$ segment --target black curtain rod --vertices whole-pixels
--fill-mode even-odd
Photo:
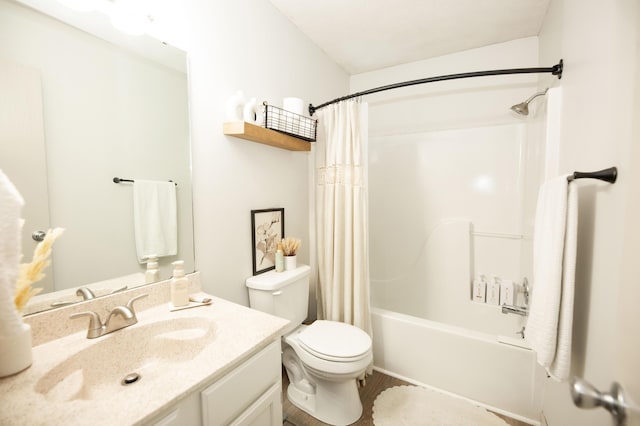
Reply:
[[[116,177],[114,177],[113,180],[114,183],[129,182],[134,183],[132,182],[136,182],[135,181],[131,179],[127,179]],[[167,181],[170,182],[174,182],[171,180]],[[175,183],[175,186],[177,186],[177,183]]]
[[[366,90],[332,100],[316,106],[309,104],[308,109],[311,116],[319,109],[324,107],[341,101],[392,89],[427,83],[475,77],[502,75],[538,73],[550,73],[557,76],[561,80],[563,69],[563,60],[561,59],[558,64],[551,67],[523,68],[495,70],[472,72],[446,75],[426,78],[397,83]]]

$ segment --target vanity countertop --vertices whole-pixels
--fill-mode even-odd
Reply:
[[[112,425],[139,424],[151,419],[163,410],[229,372],[278,337],[289,321],[214,297],[206,296],[212,298],[212,305],[169,312],[169,305],[165,303],[142,311],[137,314],[139,323],[96,339],[86,339],[86,329],[33,347],[33,364],[25,371],[0,380],[0,425],[75,424]],[[174,363],[163,360],[154,360],[153,349],[143,342],[122,347],[122,337],[117,333],[145,333],[149,325],[160,320],[166,325],[171,318],[182,324],[204,322],[212,325],[205,331],[212,343],[199,346],[190,353],[187,344],[172,349],[178,361]],[[132,385],[122,386],[111,383],[107,386],[114,391],[101,400],[85,395],[83,383],[88,381],[90,376],[97,377],[96,372],[88,369],[104,371],[106,376],[121,375],[112,365],[68,365],[69,356],[84,351],[89,354],[93,344],[101,344],[100,353],[107,352],[116,366],[125,357],[147,358],[147,364],[141,365],[141,379]],[[167,363],[162,373],[145,376],[144,369],[157,362]],[[71,375],[65,373],[56,378],[56,371],[74,371]],[[46,386],[49,392],[42,392]]]

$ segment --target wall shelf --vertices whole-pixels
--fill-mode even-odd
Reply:
[[[236,137],[255,142],[293,151],[311,151],[311,143],[280,132],[258,126],[242,121],[236,122],[225,122],[223,125],[223,134]]]

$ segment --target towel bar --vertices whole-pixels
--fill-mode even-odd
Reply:
[[[128,182],[132,182],[130,183],[136,182],[132,179],[127,179],[116,177],[114,177],[113,180],[114,183]],[[174,182],[171,180],[169,180],[169,182]],[[177,186],[177,183],[175,183],[175,186]]]
[[[617,178],[617,167],[612,167],[594,172],[575,172],[570,176],[567,177],[568,183],[576,179],[581,179],[585,178],[602,180],[611,183],[615,183]]]

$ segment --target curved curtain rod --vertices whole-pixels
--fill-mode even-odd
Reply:
[[[427,83],[474,77],[502,75],[538,73],[550,73],[557,76],[561,80],[563,71],[563,60],[561,59],[558,64],[551,67],[523,68],[495,70],[471,72],[432,77],[391,84],[359,92],[341,97],[321,104],[317,106],[310,104],[308,109],[311,116],[319,109],[324,107],[341,101],[388,90],[415,85]]]

